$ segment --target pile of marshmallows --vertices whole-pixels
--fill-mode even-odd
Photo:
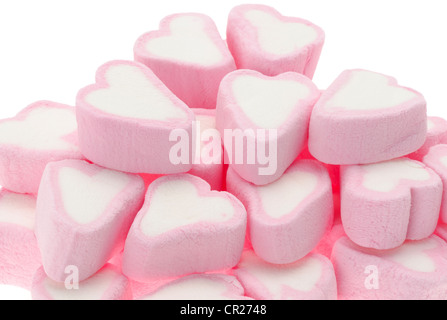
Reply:
[[[222,40],[212,19],[202,14],[176,14],[163,19],[159,29],[139,37],[134,49],[136,61],[111,61],[98,69],[96,83],[81,89],[77,97],[76,108],[46,101],[34,103],[12,119],[0,120],[0,183],[4,188],[0,194],[0,283],[21,286],[31,290],[34,299],[446,299],[447,296],[447,219],[447,137],[447,120],[426,117],[426,103],[421,93],[398,85],[394,78],[364,70],[346,70],[323,92],[311,82],[324,42],[324,31],[310,22],[297,18],[285,17],[272,8],[259,5],[244,5],[233,8],[228,19],[227,41]]]

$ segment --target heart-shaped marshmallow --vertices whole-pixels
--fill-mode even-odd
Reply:
[[[434,231],[438,221],[442,195],[442,181],[436,173],[422,163],[406,158],[402,158],[374,164],[341,167],[341,212],[342,222],[346,233],[351,240],[361,246],[384,250],[398,247],[406,240],[419,240],[430,236]]]
[[[429,152],[430,148],[436,145],[441,144],[447,144],[447,122],[445,119],[438,117],[427,117],[427,132],[426,139],[424,145],[415,152],[407,156],[408,157],[415,160],[422,161],[425,155]]]
[[[244,297],[244,290],[239,282],[232,276],[221,274],[198,274],[184,277],[173,281],[163,286],[154,292],[143,297],[139,300],[246,300],[250,298]]]
[[[375,163],[392,159],[407,155],[417,150],[424,144],[427,130],[426,101],[421,94],[411,89],[399,86],[395,79],[384,75],[364,70],[346,70],[338,77],[322,95],[313,110],[310,123],[309,134],[309,150],[314,157],[320,161],[330,164],[343,165]]]
[[[426,165],[435,171],[441,179],[443,186],[443,190],[441,208],[441,215],[440,213],[441,222],[447,224],[447,144],[440,144],[434,146],[430,148],[428,153],[424,156],[423,161]]]
[[[55,281],[64,282],[66,276],[65,271],[67,267],[74,266],[78,267],[80,281],[84,280],[96,273],[114,255],[122,250],[126,236],[135,216],[142,205],[145,191],[143,179],[141,177],[105,169],[83,161],[67,160],[49,164],[44,172],[37,200],[36,234],[42,255],[43,265],[48,276]]]
[[[119,272],[117,267],[107,264],[93,276],[76,284],[69,281],[68,286],[76,285],[79,287],[67,288],[66,283],[57,282],[49,278],[42,267],[36,273],[33,280],[32,293],[33,300],[110,300],[132,300],[131,286],[129,280]]]
[[[227,190],[239,198],[246,207],[248,215],[249,237],[254,250],[259,257],[270,263],[283,264],[294,262],[306,256],[319,242],[330,227],[333,217],[333,205],[331,183],[328,173],[324,166],[312,160],[299,160],[292,165],[279,180],[264,186],[256,186],[243,180],[230,168],[227,174]]]
[[[239,264],[233,271],[236,276],[242,284],[245,290],[247,295],[257,300],[337,300],[337,286],[333,267],[329,259],[321,255],[315,254],[311,254],[294,263],[285,265],[276,265],[267,263],[260,259],[251,251],[245,251]]]
[[[193,167],[188,173],[199,177],[206,181],[210,184],[212,190],[221,191],[224,180],[224,169],[223,148],[221,140],[221,137],[216,128],[216,109],[192,109],[196,117],[195,127],[196,131],[195,156]]]
[[[210,187],[204,180],[191,175],[190,174],[166,176],[155,181],[149,186],[144,206],[138,214],[132,226],[126,241],[123,259],[123,271],[129,278],[143,282],[157,278],[182,276],[192,273],[197,273],[230,268],[236,265],[239,260],[244,245],[246,226],[246,211],[242,204],[232,195],[226,192],[210,191]]]
[[[429,238],[417,241],[408,241],[397,249],[383,251],[364,248],[355,244],[345,236],[336,242],[332,255],[332,259],[338,283],[339,299],[354,300],[410,300],[447,299],[447,244],[441,239],[434,235]]]
[[[77,127],[75,109],[69,106],[47,101],[41,101],[33,104],[22,111],[15,117],[10,119],[0,120],[0,185],[14,192],[36,194],[46,164],[52,161],[68,159],[83,159],[78,147],[77,138]]]
[[[320,91],[309,79],[302,75],[290,72],[274,77],[265,76],[255,71],[245,70],[238,70],[227,75],[222,82],[219,92],[216,117],[218,129],[223,139],[228,161],[233,169],[246,180],[258,185],[265,185],[278,179],[297,157],[305,146],[308,134],[308,124],[313,107],[320,95]]]
[[[140,63],[127,61],[113,61],[101,66],[97,73],[96,84],[86,87],[79,92],[77,99],[77,116],[79,128],[79,141],[82,152],[88,159],[99,165],[116,170],[133,173],[167,174],[171,173],[188,172],[191,168],[191,160],[177,164],[170,159],[170,152],[177,142],[170,139],[173,130],[177,129],[191,137],[194,115],[190,109],[182,102],[154,75],[152,71]],[[192,150],[190,140],[188,150]]]
[[[26,289],[30,289],[33,275],[40,266],[41,262],[40,254],[34,232],[35,211],[36,201],[35,197],[31,195],[16,194],[2,189],[0,191],[0,284],[19,286]]]
[[[235,62],[224,41],[221,37],[214,22],[206,15],[193,13],[170,15],[161,21],[159,30],[146,33],[138,39],[134,49],[135,59],[151,68],[158,77],[165,83],[168,88],[189,106],[193,108],[215,108],[217,94],[220,82],[226,74],[236,69]]]
[[[325,41],[325,35],[322,29],[308,21],[299,18],[282,16],[279,12],[270,7],[262,5],[242,5],[234,8],[229,15],[227,30],[227,40],[229,48],[233,55],[238,69],[249,69],[256,70],[270,76],[275,76],[288,71],[298,72],[312,79]]]

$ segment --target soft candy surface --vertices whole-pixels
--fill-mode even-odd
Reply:
[[[332,223],[333,213],[333,203],[330,178],[326,169],[315,161],[309,160],[299,160],[292,165],[279,180],[264,186],[256,186],[240,178],[237,173],[230,169],[227,176],[227,189],[241,200],[247,209],[249,220],[249,238],[254,250],[258,256],[271,263],[284,264],[296,261],[307,255],[319,242]]]
[[[341,174],[341,216],[345,232],[352,241],[361,246],[378,249],[391,249],[402,245],[405,239],[414,240],[421,240],[431,235],[434,231],[438,221],[442,195],[442,182],[438,175],[432,170],[420,162],[406,158],[402,158],[376,164],[342,167]]]
[[[365,164],[385,161],[404,156],[417,150],[424,144],[427,129],[426,103],[423,96],[415,91],[398,85],[395,79],[384,75],[364,70],[346,70],[338,77],[323,94],[313,110],[309,130],[309,151],[318,160],[328,164],[343,165]]]
[[[224,41],[221,37],[214,22],[208,16],[201,14],[190,13],[186,14],[178,14],[169,16],[162,20],[159,30],[150,32],[140,37],[137,42],[134,49],[136,60],[148,66],[166,85],[172,92],[192,108],[202,108],[215,109],[217,93],[220,82],[226,74],[236,69],[234,61]]]
[[[141,177],[118,172],[111,171],[83,161],[67,160],[49,164],[45,171],[39,191],[37,202],[36,234],[42,255],[44,269],[50,278],[56,281],[63,282],[66,277],[65,271],[67,267],[74,266],[78,268],[80,281],[87,279],[99,270],[112,256],[121,251],[129,229],[135,216],[143,203],[144,191],[144,183]]]
[[[267,300],[335,300],[337,297],[336,281],[334,271],[331,262],[326,258],[320,255],[312,254],[292,264],[282,265],[276,265],[267,263],[258,258],[252,251],[246,251],[237,267],[233,272],[241,282],[245,289],[247,295],[256,299]]]
[[[317,26],[303,19],[283,16],[273,8],[262,5],[242,5],[234,8],[229,15],[227,30],[227,42],[239,69],[249,69],[256,70],[270,76],[274,76],[291,71],[306,75],[307,77],[312,78],[314,74],[322,49],[325,37],[324,32]]]
[[[19,286],[26,289],[30,289],[33,273],[40,267],[41,263],[40,253],[34,233],[36,200],[34,196],[28,195],[16,194],[2,189],[0,192],[0,284],[12,285]]]
[[[241,203],[232,195],[226,192],[210,191],[210,186],[200,178],[185,174],[162,177],[151,184],[146,195],[145,204],[136,217],[126,241],[123,260],[123,271],[129,277],[135,280],[144,282],[156,279],[224,269],[233,267],[239,260],[244,244],[247,217],[245,209]]]
[[[20,193],[37,193],[41,177],[46,166],[49,162],[67,159],[83,159],[78,147],[77,136],[77,127],[75,109],[69,106],[47,101],[41,101],[33,104],[20,112],[15,118],[0,120],[0,185],[12,191]]]
[[[447,261],[446,256],[447,244],[437,236],[433,236],[419,241],[409,241],[396,249],[384,251],[363,248],[356,245],[345,237],[336,242],[332,254],[332,258],[338,283],[339,298],[361,300],[367,299],[408,300],[446,299],[447,277]]]
[[[274,77],[267,77],[255,71],[245,70],[238,70],[226,76],[222,82],[219,92],[217,107],[217,126],[223,139],[227,158],[232,168],[244,179],[258,185],[265,185],[278,179],[304,149],[308,133],[308,125],[311,112],[313,107],[320,95],[319,89],[307,78],[295,73],[287,73]],[[235,135],[228,137],[228,132],[233,133],[242,132],[246,138],[245,150],[240,150],[238,139]],[[264,163],[263,156],[269,156],[270,160]],[[256,154],[253,160],[249,160],[255,151],[256,149]],[[260,156],[260,150],[264,150],[265,154]]]
[[[140,63],[128,61],[112,61],[99,68],[96,77],[96,84],[92,85],[80,90],[77,99],[77,117],[79,128],[79,139],[81,151],[87,159],[101,166],[116,170],[133,173],[164,174],[186,172],[190,170],[192,166],[190,157],[183,163],[174,164],[170,157],[171,148],[178,142],[170,138],[173,129],[182,130],[192,137],[192,123],[195,118],[193,112],[168,89],[154,74],[150,69]],[[192,150],[192,141],[187,140],[187,146]]]

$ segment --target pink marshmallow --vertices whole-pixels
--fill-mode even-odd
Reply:
[[[333,203],[331,189],[331,182],[327,171],[324,166],[313,160],[297,160],[285,173],[280,179],[266,186],[256,186],[240,178],[234,170],[229,169],[227,176],[227,190],[240,199],[247,209],[248,217],[248,233],[253,249],[259,257],[268,262],[278,264],[287,264],[301,259],[317,246],[320,241],[331,226],[333,217]]]
[[[203,272],[220,270],[230,268],[236,265],[240,258],[244,244],[246,225],[246,211],[242,204],[232,195],[226,192],[210,191],[210,186],[204,180],[191,175],[186,174],[166,176],[155,181],[149,186],[145,203],[134,221],[126,241],[123,259],[123,271],[130,279],[142,282],[148,282],[156,279],[174,277]]]
[[[192,109],[196,117],[196,130],[197,140],[195,144],[196,148],[195,157],[195,161],[192,168],[188,173],[201,178],[209,183],[212,190],[221,191],[223,187],[224,171],[223,148],[220,135],[217,135],[215,109]]]
[[[309,135],[309,150],[314,157],[324,163],[340,165],[365,164],[385,161],[404,156],[417,150],[424,144],[427,130],[426,103],[422,95],[416,91],[398,85],[395,79],[384,75],[364,70],[347,70],[340,75],[322,95],[320,99],[314,107],[310,122]]]
[[[338,285],[339,299],[350,300],[447,300],[447,244],[437,236],[432,236],[426,239],[417,241],[408,241],[402,246],[392,250],[381,251],[373,249],[369,249],[358,246],[345,237],[336,242],[333,250],[332,258]]]
[[[55,282],[46,275],[43,267],[38,270],[34,277],[32,289],[32,294],[33,300],[132,300],[132,293],[129,280],[118,271],[117,268],[108,264],[93,276],[85,280],[78,283],[78,287],[70,287],[75,284],[70,281],[68,282],[69,288],[66,287],[66,283]]]
[[[331,255],[333,247],[337,240],[341,238],[346,236],[346,233],[344,231],[343,226],[340,219],[336,219],[331,229],[327,232],[314,250],[312,250],[312,253],[315,253],[323,255],[329,258],[331,257]]]
[[[212,19],[205,15],[194,13],[170,15],[161,21],[159,30],[146,33],[137,40],[134,49],[135,60],[147,65],[166,85],[174,94],[192,108],[215,108],[218,89],[222,78],[228,73],[236,69],[234,60]]]
[[[244,179],[257,185],[264,185],[277,180],[305,148],[308,135],[308,124],[313,107],[321,93],[309,79],[302,75],[290,72],[272,78],[250,70],[238,70],[227,75],[222,82],[219,92],[216,117],[218,129],[223,139],[226,156],[231,167]],[[265,156],[275,156],[265,164],[261,150],[264,150]],[[237,133],[241,133],[245,141],[241,143]],[[243,148],[238,146],[243,144]]]
[[[282,16],[279,12],[270,7],[262,5],[242,5],[234,8],[229,15],[227,30],[227,42],[239,69],[253,69],[269,76],[275,76],[285,72],[291,71],[306,75],[307,77],[312,78],[320,57],[325,38],[323,30],[310,22],[299,18]]]
[[[221,274],[196,274],[177,279],[162,286],[155,291],[140,298],[139,300],[249,300],[250,298],[244,296],[244,289],[237,279],[232,276]]]
[[[26,289],[30,289],[33,276],[36,270],[40,267],[41,263],[40,253],[34,233],[35,212],[36,200],[34,196],[28,195],[16,194],[2,189],[0,192],[0,284],[19,286]]]
[[[113,61],[101,66],[97,73],[96,83],[81,90],[77,98],[77,117],[79,128],[79,140],[81,151],[90,161],[107,168],[132,173],[166,174],[190,171],[192,165],[189,157],[184,161],[177,163],[171,159],[171,150],[177,145],[178,140],[174,130],[179,130],[181,134],[187,134],[187,139],[191,138],[194,115],[190,109],[182,102],[156,77],[152,71],[140,63],[128,61]],[[186,141],[188,150],[192,150],[191,141]]]
[[[103,267],[105,263],[117,253],[122,251],[127,234],[135,216],[142,205],[145,191],[143,181],[140,177],[110,170],[101,168],[83,161],[68,160],[49,164],[44,173],[37,200],[36,235],[41,252],[45,271],[51,279],[62,282],[66,279],[66,267],[75,266],[79,271],[79,280],[83,281],[94,274]]]
[[[344,228],[346,233],[351,240],[360,246],[383,250],[395,248],[403,244],[405,240],[419,240],[430,236],[435,230],[439,216],[442,194],[442,181],[436,173],[422,163],[406,158],[402,158],[375,164],[341,167],[341,215]]]
[[[39,101],[22,110],[15,118],[0,120],[0,185],[14,192],[37,194],[41,177],[47,163],[67,159],[83,159],[78,147],[77,136],[77,127],[75,109],[69,106],[47,101]]]
[[[429,152],[430,148],[436,145],[441,144],[447,144],[447,122],[445,119],[437,117],[427,117],[427,133],[425,142],[423,146],[415,152],[407,156],[408,157],[422,162],[423,157]]]
[[[440,217],[441,222],[447,223],[447,145],[443,144],[439,144],[434,146],[430,148],[428,153],[424,156],[423,161],[426,165],[432,169],[438,174],[442,181],[443,188],[441,208]]]
[[[294,263],[285,265],[276,265],[267,263],[260,259],[251,251],[245,251],[239,264],[233,271],[236,276],[242,284],[246,292],[246,295],[258,300],[337,300],[337,285],[333,267],[329,259],[321,255],[315,254],[311,254]]]

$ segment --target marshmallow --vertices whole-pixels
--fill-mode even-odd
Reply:
[[[123,271],[130,279],[142,282],[146,282],[159,278],[175,277],[195,273],[220,270],[230,268],[236,265],[240,258],[244,244],[246,225],[246,211],[242,204],[232,195],[226,192],[210,191],[210,186],[203,179],[187,174],[162,177],[151,184],[148,189],[145,203],[135,219],[126,241],[123,259]]]
[[[19,113],[16,117],[0,121],[0,185],[14,192],[37,194],[41,177],[48,162],[68,159],[83,159],[77,143],[77,127],[75,109],[69,106],[47,101],[40,101],[31,105]]]
[[[447,120],[437,117],[427,117],[427,133],[425,142],[423,146],[415,152],[407,156],[407,157],[411,158],[415,160],[422,161],[423,157],[429,152],[430,148],[436,145],[441,144],[447,144]]]
[[[76,284],[79,287],[74,287],[75,283],[71,281],[63,282],[55,282],[46,275],[44,269],[40,268],[36,273],[33,280],[32,293],[33,300],[132,300],[132,295],[130,283],[127,278],[120,273],[114,265],[106,264],[101,270],[91,277]],[[67,280],[73,280],[69,278]]]
[[[40,254],[34,232],[35,212],[36,200],[34,196],[28,195],[16,194],[2,189],[0,192],[0,284],[19,286],[26,289],[31,288],[32,277],[41,264]]]
[[[152,293],[142,297],[138,300],[247,300],[250,299],[244,296],[244,290],[240,283],[232,276],[221,274],[197,274],[181,278],[168,283]]]
[[[212,19],[205,15],[193,13],[171,15],[161,21],[159,30],[146,33],[137,40],[134,48],[135,60],[147,65],[166,85],[174,94],[192,108],[215,108],[218,89],[222,78],[228,73],[236,69],[234,60]]]
[[[412,240],[419,240],[430,236],[435,230],[439,216],[442,194],[442,181],[436,173],[422,163],[406,158],[402,158],[375,164],[341,167],[341,212],[342,222],[346,233],[351,240],[360,246],[384,250],[395,248],[404,243],[405,239]]]
[[[61,282],[66,278],[65,271],[67,267],[74,266],[78,268],[80,281],[87,279],[103,267],[105,263],[117,253],[122,250],[126,236],[135,216],[142,205],[145,191],[143,181],[140,177],[101,168],[83,161],[67,160],[49,164],[44,172],[37,200],[36,219],[36,233],[45,271],[51,279]]]
[[[447,145],[443,144],[439,144],[434,146],[430,148],[428,153],[424,156],[423,161],[426,165],[435,171],[442,180],[443,188],[441,208],[440,219],[442,223],[447,223]]]
[[[90,161],[107,168],[132,173],[167,174],[185,172],[191,170],[191,162],[189,158],[179,163],[172,160],[170,156],[171,150],[177,143],[175,129],[191,138],[194,115],[190,109],[174,95],[166,87],[153,73],[150,69],[139,63],[127,61],[113,61],[101,66],[97,73],[96,83],[81,90],[77,98],[77,117],[79,128],[79,140],[81,151]],[[192,150],[191,141],[186,141],[189,145],[187,150]]]
[[[223,147],[221,141],[221,137],[216,128],[216,113],[215,109],[193,109],[196,119],[196,127],[195,160],[189,174],[197,176],[208,182],[213,190],[221,191],[223,187],[224,171]]]
[[[334,222],[332,228],[327,232],[314,250],[311,252],[323,255],[330,259],[333,247],[337,240],[347,235],[344,231],[343,226],[340,219],[338,217]]]
[[[347,70],[342,73],[322,95],[313,110],[310,122],[309,135],[309,149],[312,155],[321,162],[340,165],[365,164],[385,161],[404,156],[417,150],[424,144],[427,129],[426,102],[421,94],[411,89],[399,86],[395,79],[384,75],[364,70]]]
[[[271,77],[285,72],[292,71],[306,75],[309,79],[313,77],[324,43],[325,37],[323,30],[310,22],[299,18],[282,16],[279,12],[272,8],[264,5],[242,5],[234,8],[229,15],[227,30],[227,42],[239,69],[253,69]]]
[[[276,265],[267,263],[258,258],[252,251],[245,251],[239,264],[233,271],[236,276],[242,284],[246,292],[246,295],[257,300],[337,300],[337,285],[333,267],[329,259],[321,255],[315,254],[311,254],[300,260],[292,264],[282,265]]]
[[[308,135],[308,125],[313,106],[320,96],[320,92],[314,84],[305,76],[295,73],[287,73],[274,77],[265,76],[255,71],[245,70],[238,70],[226,76],[222,82],[220,87],[217,105],[217,127],[224,141],[224,146],[229,164],[244,179],[258,185],[265,185],[278,179],[293,162],[305,147]]]
[[[253,249],[259,257],[268,262],[278,264],[284,264],[293,262],[302,258],[315,248],[331,226],[333,217],[333,206],[331,188],[331,182],[327,171],[324,166],[312,160],[297,160],[285,173],[280,179],[266,186],[256,186],[245,181],[241,178],[230,168],[227,175],[227,190],[239,198],[246,207],[249,219],[248,226],[248,233]]]
[[[332,255],[332,259],[338,284],[339,299],[354,300],[410,300],[447,299],[447,244],[436,235],[426,239],[417,241],[408,241],[400,247],[392,250],[381,251],[357,246],[346,237],[342,238],[335,244]]]

